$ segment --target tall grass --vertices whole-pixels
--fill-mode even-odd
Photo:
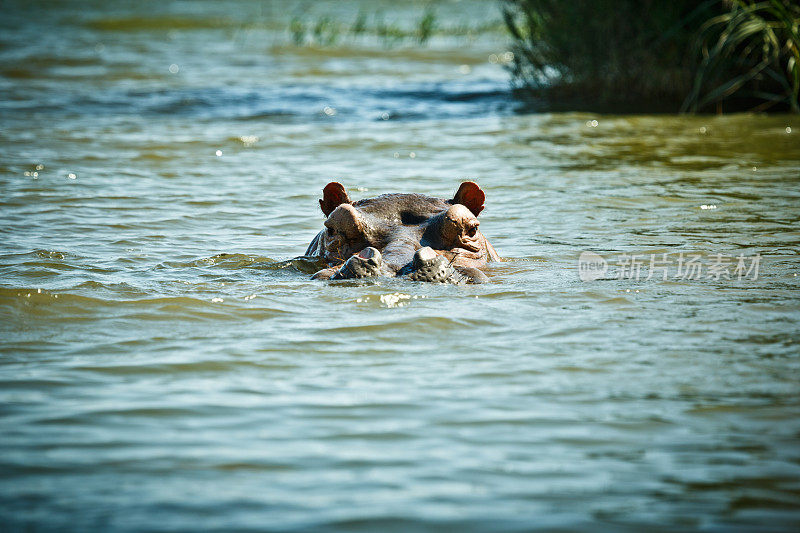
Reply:
[[[692,89],[681,109],[685,111],[695,111],[714,105],[720,105],[731,97],[746,98],[762,101],[755,109],[767,109],[776,105],[788,107],[795,112],[800,112],[798,97],[800,90],[800,3],[788,0],[770,0],[757,2],[752,0],[732,0],[730,12],[710,19],[701,26],[695,45],[694,55],[701,58]]]
[[[354,42],[376,40],[386,48],[392,48],[398,46],[425,46],[434,37],[448,37],[463,38],[469,40],[482,33],[495,33],[501,36],[504,32],[503,22],[495,17],[479,21],[475,24],[456,24],[439,15],[433,5],[428,5],[424,11],[420,10],[416,18],[402,21],[386,15],[381,11],[375,11],[370,15],[365,11],[359,11],[352,23],[327,15],[317,18],[305,11],[298,11],[289,22],[288,30],[292,41],[297,46],[311,46],[328,47],[343,43],[350,44]]]
[[[733,103],[736,107],[776,105],[797,110],[798,66],[798,23],[800,16],[797,0],[569,0],[502,0],[504,20],[515,41],[512,75],[519,86],[553,101],[577,107],[608,106],[693,111],[719,110],[723,103]]]

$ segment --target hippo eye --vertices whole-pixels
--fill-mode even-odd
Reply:
[[[473,226],[469,228],[468,228],[466,234],[470,237],[475,237],[477,232],[477,227]]]

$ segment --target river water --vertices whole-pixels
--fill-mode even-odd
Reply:
[[[255,531],[278,530],[409,531],[796,530],[800,525],[800,260],[800,119],[795,116],[621,116],[542,112],[510,97],[504,63],[508,46],[493,2],[434,2],[439,29],[428,42],[343,29],[326,43],[323,21],[392,20],[411,33],[428,3],[289,3],[229,2],[4,2],[0,48],[0,517],[3,531]],[[464,179],[475,179],[488,195],[481,228],[506,261],[491,267],[488,285],[446,286],[385,279],[372,282],[311,282],[314,265],[297,258],[323,224],[317,201],[327,181],[342,181],[355,199],[393,191],[449,197]]]

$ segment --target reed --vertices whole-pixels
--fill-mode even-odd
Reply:
[[[470,40],[481,34],[493,33],[499,37],[505,35],[505,26],[498,16],[475,21],[456,21],[448,20],[437,12],[434,6],[429,4],[424,10],[420,10],[410,21],[400,21],[386,15],[381,10],[370,13],[364,10],[359,11],[352,22],[346,21],[327,14],[317,17],[305,11],[297,11],[288,24],[288,32],[292,42],[298,46],[330,47],[337,45],[364,42],[372,44],[376,41],[385,48],[392,48],[402,46],[426,46],[434,36]]]
[[[733,0],[729,12],[710,19],[702,25],[695,43],[693,56],[701,57],[692,88],[682,107],[683,111],[695,111],[719,105],[732,98],[742,98],[761,101],[754,109],[763,111],[774,106],[790,108],[795,113],[800,112],[798,97],[800,90],[800,4],[789,0]]]
[[[602,107],[692,112],[722,110],[723,103],[732,109],[753,108],[798,109],[798,25],[800,13],[796,0],[673,0],[669,2],[653,0],[502,0],[504,21],[514,40],[514,60],[509,67],[516,84],[522,92],[535,94],[553,103],[574,107]]]
[[[376,12],[370,19],[365,12],[359,11],[353,23],[349,24],[326,15],[313,19],[302,13],[296,14],[289,23],[289,30],[294,45],[332,46],[342,39],[354,39],[376,37],[385,47],[389,48],[407,43],[415,42],[420,45],[424,45],[436,33],[448,33],[446,28],[439,27],[436,11],[429,7],[421,15],[412,28],[405,28],[391,20],[387,21],[382,13]]]

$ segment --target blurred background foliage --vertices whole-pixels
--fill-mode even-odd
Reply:
[[[416,1],[412,5],[414,15],[398,17],[398,13],[387,13],[379,7],[372,10],[367,8],[361,9],[349,19],[341,13],[316,15],[305,9],[298,9],[294,13],[288,26],[294,45],[326,46],[363,41],[370,43],[376,39],[386,48],[401,46],[415,46],[428,44],[431,38],[438,36],[472,39],[481,34],[492,33],[500,34],[505,31],[504,24],[493,2],[487,2],[485,15],[479,18],[468,16],[461,19],[453,19],[451,12],[441,13],[441,3],[435,2],[421,3]]]
[[[575,0],[564,2],[557,0],[502,0],[503,18],[514,40],[514,60],[509,67],[515,83],[521,92],[543,98],[555,106],[574,108],[605,106],[610,108],[697,112],[753,109],[798,112],[798,91],[800,87],[800,4],[795,0],[712,0],[701,2],[694,0]]]

